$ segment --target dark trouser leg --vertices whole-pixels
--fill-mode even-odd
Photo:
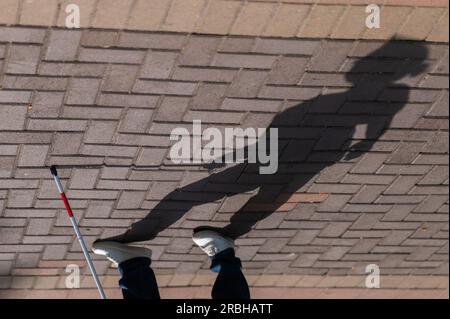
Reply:
[[[119,270],[122,277],[119,281],[119,286],[121,287],[124,299],[160,299],[156,278],[152,269],[150,268],[151,260],[145,257],[137,257],[123,262],[119,264]]]
[[[212,260],[211,271],[219,272],[212,290],[212,299],[250,299],[250,293],[248,284],[242,272],[240,259],[235,256],[234,248],[229,248],[216,255]]]

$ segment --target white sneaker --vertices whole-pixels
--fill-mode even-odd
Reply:
[[[234,248],[234,243],[232,239],[226,237],[215,231],[209,230],[202,230],[194,233],[192,238],[195,244],[197,244],[208,256],[212,257],[221,252],[229,248]]]
[[[124,244],[118,242],[110,241],[98,241],[93,243],[92,248],[93,252],[96,254],[105,256],[116,265],[116,266],[124,261],[137,257],[144,257],[151,258],[152,254],[152,250],[142,247],[135,247]]]

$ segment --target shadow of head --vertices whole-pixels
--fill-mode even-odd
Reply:
[[[407,77],[414,77],[424,72],[427,68],[426,60],[428,56],[428,50],[424,42],[414,41],[408,41],[408,39],[400,39],[396,38],[386,42],[380,47],[356,60],[346,75],[346,79],[357,86],[361,79],[360,75],[364,73],[381,74],[389,75],[383,78],[388,84],[392,84],[401,79]]]

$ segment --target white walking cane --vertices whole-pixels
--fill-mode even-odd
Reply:
[[[86,260],[88,264],[89,268],[99,292],[102,299],[106,299],[106,296],[100,282],[93,263],[82,235],[79,229],[78,225],[66,196],[55,166],[51,166],[50,170],[53,176],[62,200],[63,201],[69,218],[71,222],[77,238],[79,242]]]

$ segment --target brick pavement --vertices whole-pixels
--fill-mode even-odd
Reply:
[[[448,42],[448,0],[252,0],[248,1],[240,0],[25,0],[2,0],[2,12],[0,16],[0,24],[35,26],[52,26],[65,27],[67,4],[77,4],[80,9],[80,26],[84,28],[118,29],[151,31],[190,32],[224,35],[241,35],[275,37],[324,38],[345,39],[388,39],[395,35],[418,40],[425,40],[433,42]],[[369,30],[365,28],[366,6],[374,3],[380,6],[382,14],[382,28]]]
[[[242,257],[248,276],[260,276],[261,283],[282,282],[280,275],[306,276],[309,288],[321,287],[317,277],[330,279],[321,285],[337,289],[332,277],[362,275],[367,264],[379,264],[383,275],[396,277],[388,287],[401,288],[398,278],[404,275],[417,281],[438,280],[428,286],[435,289],[448,275],[448,44],[396,41],[361,63],[357,61],[385,45],[385,41],[315,39],[284,39],[103,30],[65,30],[28,27],[0,27],[0,63],[2,67],[0,99],[0,286],[5,289],[37,289],[52,289],[59,286],[68,260],[83,266],[83,259],[46,166],[56,164],[61,166],[60,173],[87,241],[121,234],[156,207],[167,216],[177,215],[177,211],[190,210],[154,238],[143,243],[154,250],[154,267],[159,275],[178,276],[175,282],[190,285],[193,275],[205,273],[208,260],[189,240],[192,228],[205,224],[221,227],[255,195],[245,184],[264,183],[263,201],[252,200],[245,210],[257,220],[252,230],[237,239],[237,252]],[[209,170],[198,166],[175,166],[167,159],[170,129],[181,125],[188,127],[193,119],[202,119],[206,126],[267,126],[277,117],[282,128],[284,149],[279,175],[263,180],[251,171],[227,170],[207,189],[200,187]],[[425,69],[401,79],[401,86],[382,80],[393,70],[399,74],[419,64],[423,48],[428,50]],[[100,258],[95,260],[101,275],[116,275],[116,270]],[[282,111],[298,104],[293,116],[274,117]],[[358,76],[362,89],[354,88],[348,74]],[[184,190],[174,198],[167,200],[167,195],[177,188]],[[301,125],[291,122],[296,118],[303,119]],[[292,287],[292,295],[304,293]],[[243,193],[233,194],[241,186]]]

